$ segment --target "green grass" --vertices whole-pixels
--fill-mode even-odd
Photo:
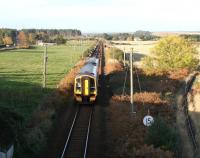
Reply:
[[[36,109],[38,105],[44,96],[50,93],[56,86],[63,77],[64,77],[80,58],[82,52],[91,46],[93,41],[82,46],[82,50],[79,45],[71,46],[70,44],[58,46],[49,46],[47,50],[48,50],[47,75],[47,88],[42,90],[43,70],[43,57],[44,47],[37,47],[29,49],[20,49],[0,52],[0,107],[6,107],[22,115],[25,119],[29,118],[31,113]],[[73,42],[78,45],[78,43]]]

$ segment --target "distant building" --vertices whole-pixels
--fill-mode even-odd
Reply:
[[[47,45],[49,46],[58,45],[55,43],[46,43],[41,40],[39,40],[35,43],[39,46],[43,46]]]
[[[36,40],[36,44],[39,46],[43,46],[44,44],[42,40],[38,40],[37,42]]]
[[[138,37],[134,37],[134,41],[142,41],[142,39]]]

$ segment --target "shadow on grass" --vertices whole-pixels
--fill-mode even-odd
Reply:
[[[139,53],[133,53],[133,58],[134,62],[141,61],[142,58],[146,57],[146,55]]]
[[[32,53],[37,53],[35,52],[39,53],[43,53],[44,52],[42,48],[40,49],[39,49],[35,46],[31,46],[28,48],[23,48],[25,49],[21,48],[17,48],[11,47],[6,49],[2,49],[1,48],[0,53],[11,53],[18,52],[23,53],[21,52]]]
[[[12,81],[11,77],[10,80],[5,79],[7,78],[0,77],[0,141],[0,148],[2,148],[5,150],[13,143],[16,141],[17,144],[19,140],[15,140],[15,138],[22,139],[22,135],[26,125],[28,121],[32,118],[32,114],[36,111],[38,110],[40,104],[44,97],[51,93],[54,89],[45,88],[44,90],[41,86],[42,85],[24,82],[20,82]]]
[[[141,59],[147,56],[143,54],[142,54],[138,52],[137,53],[133,53],[133,61],[135,62],[143,60]],[[130,54],[128,53],[126,53],[125,57],[127,62],[128,61],[130,60]]]
[[[41,76],[42,78],[43,74],[41,73],[31,73],[29,70],[29,73],[25,73],[21,72],[17,71],[19,72],[15,71],[17,72],[0,72],[0,75],[4,75],[4,77],[8,77],[9,79],[9,77],[22,76]],[[64,72],[62,73],[48,73],[48,75],[61,75],[66,74]]]
[[[38,84],[29,83],[25,82],[20,82],[12,81],[12,78],[10,78],[10,80],[0,77],[0,107],[5,107],[12,110],[18,113],[26,119],[30,117],[31,114],[37,107],[43,97],[53,91],[53,89],[46,88],[44,89]]]

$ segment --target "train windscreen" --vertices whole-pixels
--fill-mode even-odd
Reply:
[[[79,78],[77,79],[76,80],[76,88],[77,90],[81,90],[81,79]]]
[[[92,92],[95,91],[95,82],[93,78],[91,78],[90,81],[90,89]]]

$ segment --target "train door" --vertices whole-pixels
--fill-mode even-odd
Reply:
[[[83,96],[89,96],[90,94],[90,78],[86,77],[82,78],[83,92]]]

